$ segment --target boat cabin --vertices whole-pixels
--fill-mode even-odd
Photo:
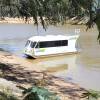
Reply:
[[[25,46],[24,54],[28,56],[30,56],[36,58],[40,56],[47,56],[51,55],[60,54],[66,53],[75,52],[77,51],[75,47],[75,44],[78,37],[78,35],[71,36],[57,35],[49,35],[45,36],[34,36],[28,39],[28,40]]]

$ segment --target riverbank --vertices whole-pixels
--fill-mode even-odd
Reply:
[[[0,71],[2,75],[1,76],[0,80],[3,79],[7,81],[8,82],[4,82],[0,83],[1,86],[1,84],[6,87],[6,86],[9,87],[7,86],[13,87],[10,85],[7,84],[14,84],[14,86],[22,86],[27,88],[33,85],[34,84],[34,80],[41,80],[43,75],[43,71],[47,71],[42,68],[36,67],[25,60],[25,59],[17,57],[16,56],[9,53],[8,52],[0,51]],[[82,93],[86,92],[84,91],[86,90],[80,87],[76,84],[74,84],[70,82],[65,82],[63,79],[53,76],[52,73],[47,73],[45,77],[47,81],[47,83],[46,88],[47,88],[52,91],[56,93],[60,96],[61,100],[81,100]]]
[[[32,18],[28,18],[26,22],[26,19],[24,18],[16,18],[18,17],[14,18],[4,17],[5,18],[0,18],[0,23],[5,23],[18,24],[33,24],[34,22]]]
[[[34,21],[32,17],[28,18],[27,20],[24,18],[16,18],[18,17],[13,18],[7,17],[3,17],[5,18],[0,18],[0,23],[5,23],[18,24],[34,24]],[[73,17],[71,18],[67,18],[66,23],[66,24],[77,25],[83,25],[87,23],[89,19],[88,17],[81,17],[83,18],[79,17],[81,18],[77,17]],[[40,23],[39,17],[38,20]]]

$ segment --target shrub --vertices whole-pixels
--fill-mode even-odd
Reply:
[[[24,94],[25,95],[23,100],[60,100],[60,99],[56,94],[49,91],[43,87],[34,86],[30,88],[29,88],[23,92]]]

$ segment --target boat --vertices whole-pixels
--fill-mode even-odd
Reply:
[[[68,53],[76,53],[77,51],[76,47],[75,46],[77,40],[79,36],[79,35],[68,36],[62,35],[47,35],[45,36],[36,36],[30,37],[27,41],[25,46],[24,53],[26,56],[36,58],[46,56],[54,55],[58,55]]]

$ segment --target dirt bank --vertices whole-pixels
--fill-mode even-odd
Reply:
[[[18,17],[13,18],[7,17],[3,17],[5,18],[0,18],[0,23],[14,23],[12,24],[16,23],[14,24],[21,23],[19,24],[23,23],[21,24],[25,23],[29,24],[33,24],[34,22],[33,18],[31,17],[26,20],[25,18],[16,18]],[[89,19],[88,18],[88,17],[79,18],[77,17],[72,17],[74,18],[69,18],[66,20],[66,24],[79,25],[83,25],[87,23]],[[39,23],[40,22],[40,18],[38,18]]]
[[[18,17],[14,18],[4,17],[6,18],[1,18],[0,21],[0,23],[5,23],[18,24],[22,24],[20,23],[25,24],[23,23],[29,24],[33,24],[34,22],[32,18],[27,19],[27,22],[25,18],[16,18]]]
[[[42,70],[43,72],[43,68],[33,66],[35,65],[33,64],[31,64],[24,59],[17,57],[9,53],[2,51],[0,51],[0,62],[1,64],[0,71],[3,75],[0,77],[7,80],[8,81],[9,81],[18,86],[30,87],[31,86],[34,84],[35,80],[41,80],[43,75]],[[81,96],[84,91],[85,93],[85,90],[77,85],[69,82],[66,82],[62,79],[54,76],[50,73],[48,73],[45,75],[46,83],[46,88],[50,89],[52,91],[56,92],[60,96],[61,100],[81,100]],[[5,85],[6,87],[6,82]],[[4,86],[4,83],[3,84]]]

